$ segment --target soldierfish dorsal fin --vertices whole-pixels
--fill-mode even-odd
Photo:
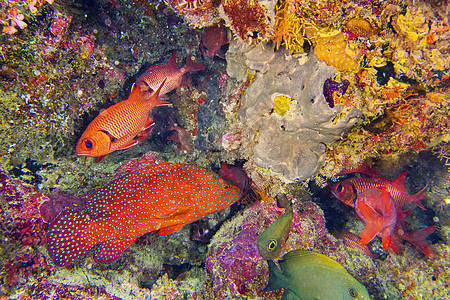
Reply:
[[[408,172],[406,171],[404,171],[396,178],[392,181],[392,185],[393,185],[402,193],[408,194],[407,193],[404,183],[406,178]]]
[[[150,109],[157,106],[166,105],[172,105],[171,103],[163,100],[159,98],[159,94],[161,90],[167,79],[166,77],[164,80],[157,90],[150,94],[151,93],[145,89],[147,88],[144,87],[139,85],[134,88],[130,95],[128,99],[130,101],[138,101],[136,102],[146,101],[151,107]]]
[[[176,56],[177,52],[175,51],[171,56],[167,64],[167,66],[174,67],[174,68],[178,68],[178,66],[176,62],[177,54]]]

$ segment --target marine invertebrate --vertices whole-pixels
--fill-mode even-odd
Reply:
[[[271,15],[270,7],[266,7],[261,5],[260,1],[256,0],[223,0],[220,7],[221,15],[225,20],[225,24],[230,27],[233,32],[240,38],[249,44],[256,44],[270,37],[271,32],[274,19]]]
[[[276,18],[274,31],[272,39],[276,45],[276,49],[279,49],[283,43],[289,51],[290,54],[308,52],[308,47],[309,43],[306,36],[307,28],[314,28],[313,24],[305,20],[297,11],[290,1],[279,1],[276,10]]]
[[[346,29],[347,30],[352,34],[359,37],[370,37],[378,31],[368,20],[359,18],[352,18],[344,25]]]
[[[176,13],[180,15],[191,25],[195,27],[205,27],[210,26],[216,23],[220,20],[218,12],[218,7],[220,3],[220,0],[165,0],[169,7],[171,7]]]
[[[333,98],[334,93],[337,92],[341,95],[343,95],[346,91],[350,84],[349,80],[344,79],[340,84],[330,78],[329,78],[324,82],[323,89],[323,93],[326,100],[329,106],[332,108],[335,106],[335,102]]]
[[[321,166],[324,158],[325,150],[324,144],[332,143],[348,128],[354,124],[360,112],[356,109],[344,110],[342,106],[338,105],[331,109],[324,97],[324,84],[327,78],[333,77],[335,73],[334,69],[319,62],[314,55],[305,56],[302,60],[290,59],[285,49],[273,53],[273,45],[259,45],[243,55],[249,69],[254,68],[261,72],[245,91],[241,99],[242,105],[238,112],[238,119],[248,127],[243,130],[243,135],[254,139],[256,144],[253,149],[254,161],[257,166],[270,168],[273,172],[281,174],[284,181],[289,182],[306,179],[317,171]],[[234,48],[230,47],[228,59],[230,65],[242,61],[232,55]],[[343,112],[343,118],[339,120],[334,119],[339,112]]]
[[[358,71],[359,65],[359,58],[355,52],[350,50],[348,46],[348,39],[344,33],[340,32],[336,34],[331,36],[318,36],[312,39],[314,47],[314,52],[318,59],[321,60],[334,67],[339,71],[343,71],[354,72]]]

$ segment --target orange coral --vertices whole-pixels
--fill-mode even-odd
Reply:
[[[265,39],[271,30],[270,25],[270,21],[266,15],[264,8],[255,0],[222,0],[222,6],[224,13],[230,20],[227,24],[231,24],[231,29],[241,38],[249,44],[256,44]]]
[[[218,15],[218,9],[217,9],[220,4],[220,0],[166,0],[166,3],[177,13],[183,16],[184,19],[192,25],[196,27],[204,27],[212,25],[218,22],[220,19]]]

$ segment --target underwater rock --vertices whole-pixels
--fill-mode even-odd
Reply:
[[[257,143],[253,150],[254,160],[257,166],[269,168],[273,171],[282,175],[284,181],[289,182],[297,180],[304,180],[313,175],[322,167],[325,157],[326,145],[332,143],[340,138],[346,130],[353,126],[360,114],[359,109],[351,108],[344,110],[340,104],[332,108],[328,105],[323,94],[323,85],[327,78],[332,78],[335,74],[334,69],[320,62],[313,54],[290,56],[286,50],[280,50],[274,53],[272,44],[261,44],[255,47],[247,47],[235,40],[230,46],[227,56],[229,74],[239,79],[245,78],[248,69],[257,70],[254,82],[249,86],[242,98],[242,105],[238,113],[238,119],[247,127],[243,132],[250,141],[255,135]],[[247,67],[239,66],[243,61]]]
[[[198,126],[195,142],[195,148],[201,150],[219,150],[222,148],[221,143],[221,138],[225,131],[227,121],[224,115],[220,112],[219,99],[221,93],[218,81],[214,79],[208,82],[206,87],[207,99],[208,99],[201,107],[197,114]]]

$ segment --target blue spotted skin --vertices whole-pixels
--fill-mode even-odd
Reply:
[[[88,199],[86,213],[73,210],[65,210],[56,217],[49,226],[47,237],[47,245],[49,253],[56,264],[62,266],[72,263],[74,259],[81,257],[91,248],[99,244],[94,253],[94,260],[108,264],[113,261],[139,237],[148,232],[159,230],[160,236],[174,232],[183,226],[230,205],[239,199],[241,191],[221,178],[213,172],[196,166],[168,163],[161,163],[145,167],[129,173],[96,190]]]

